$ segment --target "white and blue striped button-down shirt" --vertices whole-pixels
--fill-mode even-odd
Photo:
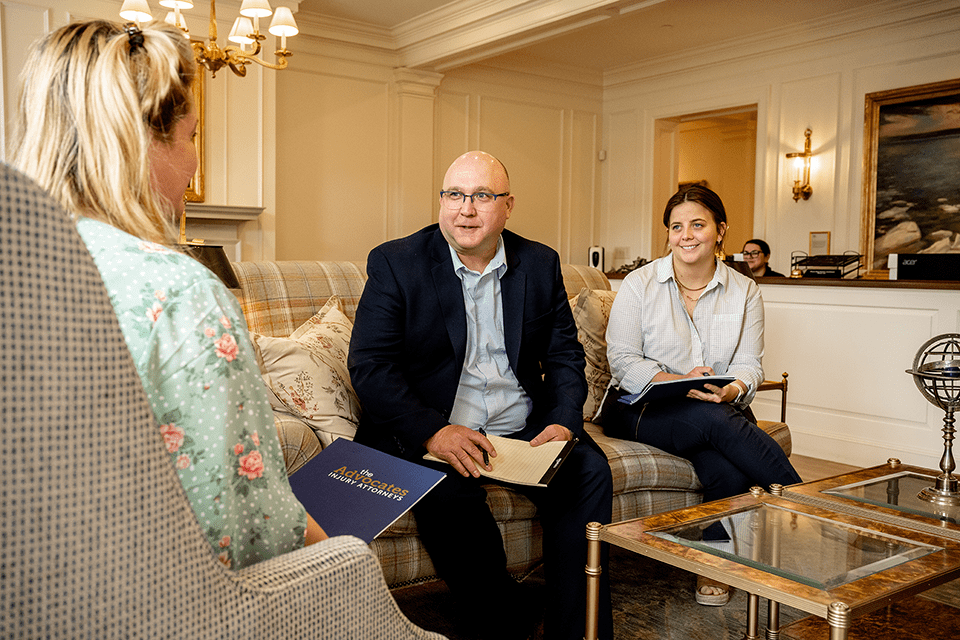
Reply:
[[[472,429],[485,428],[488,434],[505,435],[518,431],[523,427],[532,409],[532,402],[519,383],[509,364],[505,346],[500,279],[507,270],[504,245],[501,237],[494,257],[481,273],[470,270],[462,262],[454,249],[450,248],[455,273],[461,281],[467,322],[467,340],[465,357],[456,398],[450,419],[451,424],[463,425]]]
[[[715,274],[702,293],[691,317],[687,311],[675,281],[672,256],[668,255],[630,273],[622,282],[611,311],[606,335],[608,356],[614,383],[630,393],[641,392],[659,371],[683,375],[699,366],[710,366],[716,374],[729,374],[746,383],[748,388],[740,404],[748,404],[753,398],[757,387],[763,380],[762,358],[764,351],[764,310],[760,289],[753,280],[727,267],[718,259]]]

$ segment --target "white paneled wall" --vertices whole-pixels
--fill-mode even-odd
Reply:
[[[278,224],[277,255],[283,259],[364,259],[372,246],[405,235],[436,221],[439,192],[446,167],[459,155],[477,147],[500,157],[508,168],[517,205],[507,227],[556,248],[563,260],[586,264],[588,247],[595,243],[599,220],[599,168],[601,92],[599,86],[543,79],[518,72],[473,66],[442,75],[391,67],[396,61],[389,56],[330,42],[307,40],[295,57],[297,68],[278,77],[278,203],[283,215]]]
[[[516,197],[516,206],[506,226],[522,235],[549,245],[558,251],[563,261],[586,264],[589,247],[595,244],[599,225],[600,118],[601,104],[599,87],[532,76],[519,72],[475,66],[446,73],[440,89],[438,128],[438,146],[435,191],[440,190],[443,171],[461,153],[476,148],[492,153],[504,162],[510,174],[512,192]]]
[[[729,60],[677,69],[676,61],[608,74],[604,100],[604,144],[611,150],[624,146],[626,153],[609,153],[610,160],[604,163],[601,244],[622,247],[631,255],[650,256],[652,236],[647,228],[638,229],[634,216],[638,211],[645,220],[655,208],[648,187],[634,191],[623,182],[634,175],[653,175],[654,139],[638,135],[638,130],[652,133],[656,120],[726,108],[739,104],[758,104],[757,186],[753,231],[769,240],[774,250],[773,268],[784,273],[788,269],[790,251],[808,249],[809,231],[831,231],[833,251],[859,250],[864,95],[870,92],[960,77],[960,14],[954,13],[928,20],[911,20],[907,15],[897,28],[851,29],[851,35],[792,46],[781,51],[759,55],[729,56]],[[813,132],[812,199],[795,203],[792,198],[792,170],[784,154],[803,149],[803,131],[809,126]]]
[[[789,371],[788,420],[794,440],[794,450],[801,454],[857,465],[881,464],[889,457],[899,457],[903,462],[937,469],[943,448],[941,435],[943,412],[924,400],[907,371],[911,368],[918,348],[935,334],[960,332],[960,291],[831,287],[763,284],[762,289],[766,311],[764,368],[767,379],[778,379],[781,372]],[[759,417],[774,419],[779,413],[779,400],[768,394],[759,394],[753,406]]]
[[[277,228],[277,258],[287,260],[363,260],[372,247],[384,241],[394,225],[390,208],[391,170],[388,160],[392,151],[391,93],[392,71],[386,66],[350,65],[299,53],[294,58],[298,65],[278,79],[279,110],[277,143],[278,157],[278,207],[283,213]]]

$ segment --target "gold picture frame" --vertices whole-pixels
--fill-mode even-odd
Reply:
[[[960,212],[954,213],[960,205],[947,193],[950,183],[956,190],[956,175],[946,175],[951,165],[942,159],[960,154],[960,136],[955,135],[960,111],[960,79],[945,81],[866,94],[864,118],[864,149],[860,247],[868,277],[885,277],[889,273],[886,264],[889,253],[917,253],[922,250],[938,252],[930,238],[960,232]]]
[[[831,232],[827,231],[809,232],[809,256],[820,255],[829,255],[830,253]]]
[[[198,162],[196,171],[185,192],[185,201],[203,203],[204,199],[204,138],[205,120],[204,116],[205,110],[205,69],[199,65],[192,88],[194,101],[198,119],[197,130],[194,140]]]

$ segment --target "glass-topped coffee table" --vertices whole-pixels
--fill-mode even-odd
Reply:
[[[914,526],[935,531],[949,531],[960,532],[960,506],[941,505],[919,498],[918,493],[935,485],[938,473],[927,469],[904,465],[895,459],[890,459],[886,464],[804,484],[792,486],[784,491],[784,495],[790,499],[835,509],[881,521],[909,522]]]
[[[748,595],[746,639],[759,638],[759,597],[769,599],[767,637],[778,637],[780,603],[828,620],[831,640],[843,640],[854,618],[960,576],[960,529],[955,514],[927,513],[924,509],[943,509],[929,503],[914,505],[912,499],[916,483],[927,485],[934,472],[889,464],[813,483],[772,489],[778,496],[756,488],[749,494],[606,526],[588,525],[588,566],[587,640],[595,640],[600,542],[607,542],[746,591]]]

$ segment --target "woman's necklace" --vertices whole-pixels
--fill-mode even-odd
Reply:
[[[692,293],[704,290],[709,285],[709,281],[701,287],[695,288],[689,287],[680,281],[675,272],[674,274],[674,278],[683,297],[692,302],[697,302],[700,296],[699,295],[695,297],[688,295],[688,292]]]
[[[691,292],[699,291],[705,289],[709,282],[702,286],[698,288],[693,288],[689,287],[681,282],[678,277],[674,273],[674,277],[678,284],[684,289]]]

